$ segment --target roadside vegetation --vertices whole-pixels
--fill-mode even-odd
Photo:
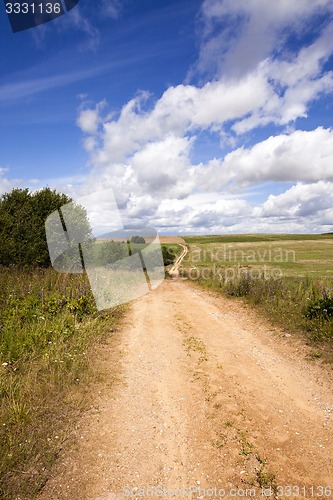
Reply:
[[[64,275],[50,269],[37,269],[33,270],[1,267],[0,273],[0,498],[34,498],[49,476],[51,466],[68,437],[77,417],[89,404],[88,392],[89,386],[96,378],[99,372],[92,365],[94,347],[104,338],[113,334],[125,308],[120,307],[101,313],[96,312],[88,281],[84,275]]]
[[[65,441],[68,439],[76,418],[89,402],[88,389],[99,373],[92,365],[94,347],[105,337],[113,334],[125,308],[120,307],[98,314],[86,274],[62,274],[52,269],[46,241],[45,220],[52,212],[73,201],[65,195],[46,188],[32,193],[27,189],[15,189],[0,198],[0,498],[16,498],[27,499],[34,498],[49,476],[51,467]],[[75,206],[75,216],[85,234],[90,237],[91,229],[83,207]]]
[[[333,270],[332,266],[333,244],[333,234],[326,235],[241,235],[186,237],[190,250],[183,264],[182,273],[203,287],[221,292],[231,297],[242,298],[260,310],[271,320],[282,327],[289,333],[304,333],[308,341],[315,342],[318,348],[317,356],[333,362]]]
[[[32,193],[27,189],[16,189],[0,197],[0,498],[34,499],[49,477],[51,468],[63,445],[68,440],[77,418],[91,403],[91,388],[102,375],[94,364],[94,349],[106,339],[113,345],[116,341],[115,333],[127,306],[120,306],[101,312],[97,312],[87,275],[83,274],[60,273],[51,268],[45,231],[45,220],[51,213],[73,201],[65,195],[46,188]],[[147,244],[142,237],[135,236],[125,244],[115,241],[101,241],[90,248],[90,258],[99,265],[107,266],[123,259],[146,248]],[[60,254],[56,264],[62,269],[73,270],[77,265],[82,272],[81,257],[77,263],[77,245],[69,245],[68,251]],[[73,224],[80,224],[80,234],[86,235],[89,244],[95,242],[84,208],[74,204]],[[179,251],[178,245],[166,245],[162,248],[165,267],[170,266]],[[149,244],[150,261],[159,262],[159,248]],[[62,241],[61,234],[52,234],[55,240]]]
[[[178,244],[163,244],[162,247],[162,253],[163,257],[164,265],[167,268],[173,265],[173,264],[177,258],[181,253],[182,249]]]

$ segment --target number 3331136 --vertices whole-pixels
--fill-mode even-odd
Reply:
[[[28,2],[20,3],[16,2],[12,3],[13,2],[6,2],[6,13],[9,14],[60,14],[62,10],[62,7],[60,3],[48,3]]]

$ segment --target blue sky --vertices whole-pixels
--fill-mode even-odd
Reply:
[[[1,47],[0,104],[0,194],[17,186],[35,189],[48,185],[76,198],[107,187],[114,191],[125,224],[150,225],[167,234],[266,232],[324,232],[333,230],[333,134],[332,128],[333,95],[333,2],[329,0],[288,2],[284,0],[199,0],[80,0],[79,5],[66,15],[39,27],[13,34],[3,7],[0,13]],[[99,223],[107,230],[108,221],[99,215]]]

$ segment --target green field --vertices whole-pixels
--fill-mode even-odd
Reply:
[[[333,361],[333,234],[325,235],[252,235],[192,236],[184,238],[189,247],[189,251],[182,265],[182,272],[184,276],[206,288],[223,293],[230,297],[241,297],[266,315],[269,319],[278,324],[288,332],[304,334],[308,340],[323,344],[320,355]]]
[[[187,267],[201,268],[205,267],[224,268],[233,268],[248,270],[248,272],[265,268],[267,276],[271,275],[311,277],[333,277],[333,235],[237,235],[229,236],[188,237],[184,238],[189,245],[190,249],[186,262]]]
[[[228,243],[251,242],[256,242],[289,241],[320,240],[333,239],[333,233],[321,234],[271,234],[264,233],[260,234],[239,234],[217,235],[189,236],[185,236],[184,239],[187,243]]]

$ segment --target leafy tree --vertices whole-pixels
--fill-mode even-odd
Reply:
[[[138,244],[144,244],[146,243],[144,238],[140,236],[136,235],[134,237],[133,235],[130,241],[131,243]]]
[[[50,214],[64,205],[72,201],[67,195],[59,193],[49,188],[46,188],[32,193],[27,189],[13,189],[12,192],[4,194],[0,200],[0,264],[5,265],[40,266],[44,267],[51,266],[45,232],[45,221]]]
[[[172,248],[170,248],[164,245],[162,245],[162,254],[163,258],[164,266],[167,266],[174,263],[176,255],[175,254],[172,250]]]
[[[127,244],[113,241],[110,241],[97,244],[95,244],[91,251],[92,257],[93,262],[98,266],[106,266],[128,257],[128,253]]]

